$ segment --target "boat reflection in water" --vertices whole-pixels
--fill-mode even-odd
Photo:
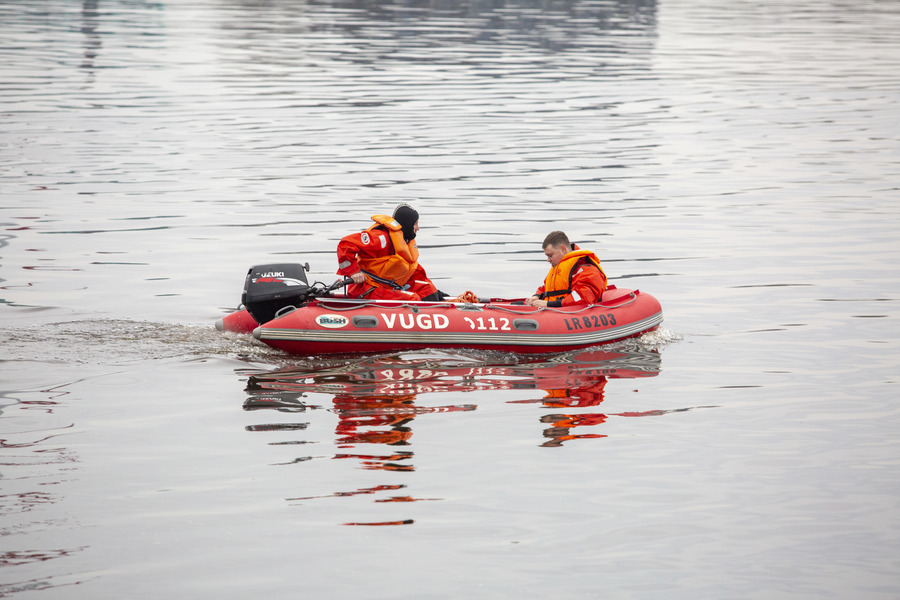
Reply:
[[[631,417],[660,415],[670,411],[599,413],[596,409],[604,400],[608,380],[656,377],[660,368],[660,355],[655,351],[586,350],[540,357],[466,351],[410,353],[359,358],[310,360],[275,370],[249,372],[245,411],[268,410],[293,413],[328,411],[338,416],[333,441],[339,452],[326,458],[358,460],[362,469],[409,473],[416,470],[411,444],[413,420],[422,415],[474,411],[479,407],[474,403],[435,403],[436,394],[451,392],[462,393],[501,390],[541,391],[541,397],[505,400],[510,404],[533,403],[548,411],[538,418],[544,426],[542,446],[555,448],[571,440],[607,437],[595,429],[611,416]],[[288,499],[298,501],[369,494],[395,494],[375,502],[407,502],[436,499],[412,497],[403,493],[405,485],[392,484]],[[308,438],[274,442],[287,445],[313,443],[308,422],[247,425],[248,431],[282,431]],[[409,524],[411,520],[349,524],[358,525]],[[332,396],[329,407],[312,397],[316,395]],[[312,459],[312,457],[294,459],[291,464]],[[484,394],[474,393],[473,398],[482,399]]]

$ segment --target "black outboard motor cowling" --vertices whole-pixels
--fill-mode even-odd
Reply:
[[[273,319],[277,311],[288,306],[298,306],[305,302],[312,289],[308,284],[306,273],[309,269],[309,265],[289,264],[265,264],[251,267],[247,274],[241,299],[250,314],[258,323],[263,324]]]

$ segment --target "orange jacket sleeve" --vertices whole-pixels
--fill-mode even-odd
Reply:
[[[350,234],[341,239],[337,248],[338,267],[337,274],[347,277],[359,271],[358,256],[375,257],[393,254],[394,250],[387,232],[376,229]]]
[[[591,266],[587,266],[581,265],[575,273],[572,279],[572,291],[562,298],[561,306],[567,306],[583,304],[593,304],[599,302],[602,294],[605,290],[607,286],[607,280],[600,270]]]

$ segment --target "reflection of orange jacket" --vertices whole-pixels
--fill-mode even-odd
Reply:
[[[604,401],[604,389],[607,382],[606,377],[600,377],[599,379],[589,384],[579,388],[567,389],[555,389],[547,390],[547,395],[543,400],[544,406],[553,407],[578,407],[595,406]]]
[[[406,445],[412,434],[411,428],[403,426],[416,416],[414,402],[416,395],[394,395],[360,397],[346,396],[335,396],[333,401],[339,419],[335,432],[341,437],[336,441],[343,446],[363,443],[372,444]],[[377,427],[388,428],[366,431],[359,431],[359,427]]]
[[[398,445],[408,445],[408,440],[412,435],[412,431],[407,427],[402,427],[385,431],[343,432],[343,437],[337,440],[337,444],[375,444]]]
[[[540,421],[552,423],[554,427],[567,428],[572,428],[582,426],[592,426],[605,423],[608,415],[596,413],[584,413],[575,415],[565,414],[559,414],[545,415]]]
[[[398,286],[405,285],[417,268],[418,250],[415,240],[405,241],[400,223],[391,217],[383,215],[376,215],[371,218],[377,223],[362,232],[351,234],[342,238],[337,250],[339,265],[338,274],[348,276],[362,270],[371,284],[386,287],[391,286],[391,281]]]
[[[577,245],[573,243],[573,250],[564,256],[558,265],[550,269],[543,285],[538,288],[535,295],[547,300],[550,306],[566,306],[582,304],[592,304],[598,302],[607,286],[607,278],[600,265],[599,258],[592,251],[580,249]]]

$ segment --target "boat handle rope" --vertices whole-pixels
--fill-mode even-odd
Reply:
[[[392,309],[407,308],[414,312],[418,312],[421,308],[432,308],[446,306],[443,304],[439,304],[435,306],[416,306],[405,303],[394,306],[374,306],[363,303],[346,307],[340,307],[326,304],[326,303],[320,300],[319,304],[329,310],[337,312],[355,310],[367,308]]]
[[[501,306],[491,305],[487,305],[493,309],[519,315],[528,315],[543,311],[549,311],[567,315],[576,314],[599,307],[607,309],[616,309],[622,307],[627,306],[636,301],[636,295],[632,292],[628,301],[614,306],[607,307],[597,304],[587,305],[578,310],[561,310],[555,307],[539,307],[535,310],[527,312],[517,310]]]
[[[578,310],[568,310],[564,311],[554,307],[538,307],[537,310],[525,312],[503,306],[487,305],[485,306],[493,309],[520,315],[528,315],[543,311],[549,311],[564,314],[576,314],[598,307],[612,309],[627,306],[636,301],[636,296],[635,292],[630,292],[628,301],[614,306],[604,307],[598,304],[587,305]]]
[[[450,302],[445,302],[435,303],[431,305],[414,305],[406,303],[391,306],[385,305],[371,305],[363,303],[346,307],[340,307],[327,304],[320,299],[319,304],[328,309],[337,312],[362,309],[365,308],[376,308],[386,310],[399,309],[406,308],[416,313],[423,309],[444,308],[454,306],[458,306],[458,304]],[[477,306],[471,303],[465,303],[465,305],[472,306]],[[491,308],[497,308],[492,305]]]
[[[528,311],[522,311],[492,304],[485,304],[483,307],[518,315],[529,315],[544,311],[549,311],[564,314],[577,314],[602,305],[588,305],[578,310],[568,310],[564,311],[554,307],[538,307],[534,310]],[[458,304],[454,303],[436,303],[430,306],[421,306],[404,303],[394,306],[380,306],[381,309],[394,309],[407,308],[414,312],[428,308],[442,308],[450,306],[454,306],[461,310],[466,310],[466,308],[459,308]],[[369,307],[360,305],[343,308],[335,306],[325,305],[324,301],[319,303],[336,312],[354,310]],[[614,309],[627,306],[636,301],[636,293],[630,292],[628,301],[614,306],[602,308]],[[464,303],[464,306],[477,306],[472,303]]]

